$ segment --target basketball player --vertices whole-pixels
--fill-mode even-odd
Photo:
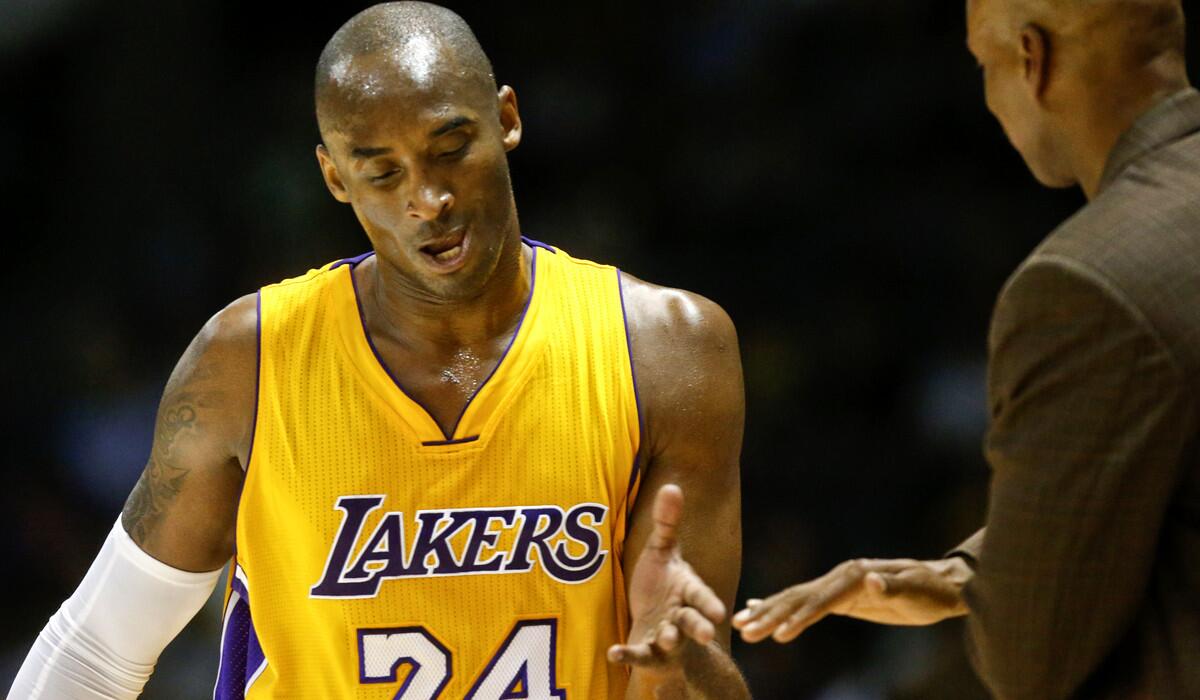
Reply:
[[[946,560],[849,560],[824,576],[752,604],[733,618],[746,641],[789,641],[830,612],[891,624],[926,624],[965,613],[976,669],[997,698],[1200,698],[1200,460],[1200,402],[1200,93],[1190,87],[1184,58],[1185,24],[1181,0],[968,0],[969,47],[983,70],[987,104],[1040,183],[1056,187],[1080,186],[1090,202],[1053,232],[1012,275],[997,299],[990,332],[988,383],[991,421],[985,448],[992,472],[987,525]]]
[[[496,86],[488,60],[464,20],[446,9],[421,3],[391,3],[368,8],[338,30],[320,56],[316,79],[320,169],[331,194],[354,209],[374,252],[335,262],[237,300],[210,320],[184,354],[162,396],[151,459],[89,573],[39,636],[9,695],[16,698],[136,698],[162,649],[202,605],[231,555],[216,698],[502,698],[749,697],[730,656],[724,615],[737,585],[740,555],[738,458],[743,418],[741,372],[733,326],[719,306],[688,292],[664,289],[521,236],[505,154],[521,142],[522,125],[513,88]]]

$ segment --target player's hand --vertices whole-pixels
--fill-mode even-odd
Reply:
[[[632,666],[664,669],[680,665],[684,648],[692,641],[705,646],[714,639],[717,625],[725,618],[726,610],[721,600],[680,555],[676,533],[683,514],[683,493],[677,485],[667,484],[657,492],[653,507],[654,528],[633,569],[628,587],[632,625],[627,643],[610,646],[608,653],[608,661]]]
[[[782,643],[791,641],[806,629],[829,614],[837,614],[887,625],[929,625],[947,618],[966,614],[967,610],[961,596],[962,586],[973,576],[970,566],[960,556],[941,560],[921,561],[906,559],[882,560],[860,559],[844,562],[820,578],[788,588],[764,600],[749,599],[747,607],[733,616],[732,623],[746,642],[758,642],[769,636]]]

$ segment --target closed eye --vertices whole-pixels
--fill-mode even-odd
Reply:
[[[399,169],[393,169],[377,175],[373,176],[369,178],[372,182],[380,182],[385,180],[391,177],[399,172]]]
[[[464,141],[460,146],[454,149],[436,154],[439,159],[452,159],[464,155],[468,149],[471,141]]]

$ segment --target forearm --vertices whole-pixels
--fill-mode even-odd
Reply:
[[[730,656],[716,641],[704,646],[689,642],[683,653],[680,666],[668,671],[649,668],[635,668],[632,673],[627,700],[738,700],[751,698],[747,684]]]

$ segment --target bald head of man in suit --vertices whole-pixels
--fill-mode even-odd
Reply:
[[[982,69],[987,105],[1040,183],[1052,187],[1080,186],[1089,197],[1095,196],[1107,159],[1119,137],[1151,106],[1188,85],[1184,55],[1184,16],[1180,0],[967,0],[968,46]]]

